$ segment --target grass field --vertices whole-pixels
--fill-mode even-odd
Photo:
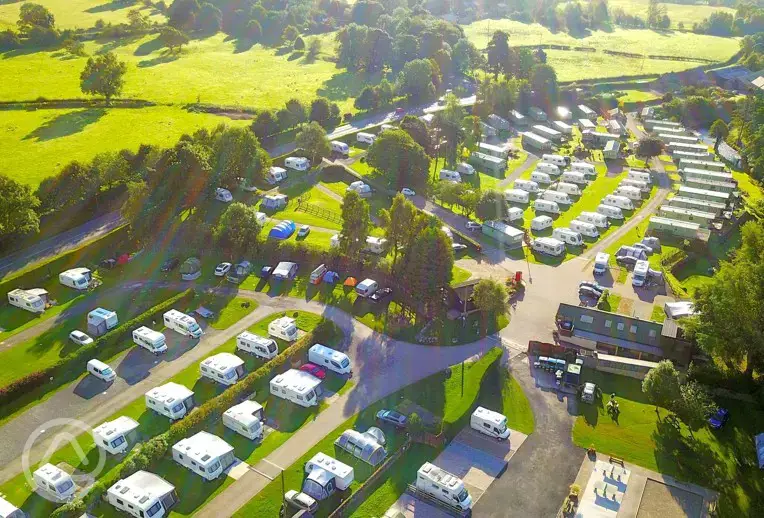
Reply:
[[[34,2],[43,5],[51,11],[55,18],[55,26],[60,29],[85,28],[93,26],[99,19],[105,22],[114,24],[127,22],[127,15],[129,11],[136,8],[140,9],[143,14],[151,16],[152,21],[161,22],[166,18],[153,8],[146,8],[140,1],[130,6],[127,1],[120,3],[116,1],[102,0],[38,0]],[[0,30],[9,27],[15,28],[21,6],[24,2],[20,0],[0,2]]]
[[[719,11],[729,13],[734,15],[735,10],[731,8],[694,4],[662,3],[666,8],[672,27],[677,27],[680,22],[684,24],[684,29],[691,29],[693,23],[698,23],[702,21],[714,12]],[[628,14],[638,16],[644,19],[646,16],[648,0],[609,0],[608,5],[611,10],[619,8]]]

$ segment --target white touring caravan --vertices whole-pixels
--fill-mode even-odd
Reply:
[[[613,206],[619,208],[623,210],[633,210],[634,206],[632,202],[629,198],[622,196],[612,194],[604,196],[601,204]]]
[[[368,297],[374,293],[379,289],[379,284],[372,279],[367,278],[356,286],[355,290],[358,296],[363,297]]]
[[[513,185],[514,189],[523,190],[530,193],[536,193],[539,189],[539,185],[535,181],[529,180],[515,180]]]
[[[172,382],[170,382],[162,386],[152,389],[145,394],[146,407],[172,420],[182,419],[195,405],[194,398],[194,392],[182,385]]]
[[[504,219],[505,222],[511,223],[516,221],[520,221],[519,225],[522,226],[522,221],[524,218],[524,210],[518,207],[509,207],[507,215]]]
[[[308,360],[316,365],[326,368],[340,375],[348,375],[352,376],[352,369],[349,357],[345,354],[320,344],[315,344],[309,348],[308,355]]]
[[[560,174],[560,168],[552,163],[540,162],[536,164],[536,170],[539,171],[544,172],[550,175],[556,176]]]
[[[200,362],[200,373],[202,377],[212,380],[227,386],[233,385],[245,376],[244,361],[236,355],[226,352],[222,352],[215,355],[211,356]]]
[[[530,180],[538,185],[539,184],[550,184],[552,180],[548,173],[536,170],[531,173]]]
[[[170,510],[179,500],[174,486],[155,474],[145,471],[138,471],[124,479],[120,480],[108,489],[106,499],[112,506],[137,518],[164,518],[170,515]]]
[[[323,500],[329,497],[337,490],[343,491],[349,488],[354,480],[354,472],[353,468],[323,453],[319,452],[305,464],[305,472],[307,475],[303,484],[302,492],[317,500]]]
[[[556,190],[563,193],[570,195],[575,195],[579,196],[582,194],[579,186],[573,183],[569,183],[560,181],[562,182],[558,182]]]
[[[268,338],[246,331],[237,336],[237,350],[243,351],[254,355],[265,360],[269,360],[278,355],[278,345],[272,338]]]
[[[473,175],[475,174],[475,170],[473,166],[468,163],[464,162],[460,162],[462,163],[457,164],[456,171],[461,174],[468,175]]]
[[[387,239],[374,236],[367,236],[364,251],[378,255],[385,253],[387,250]]]
[[[270,382],[270,393],[275,396],[279,397],[303,407],[309,407],[318,405],[320,394],[321,396],[321,380],[306,372],[294,369],[291,369],[286,372],[275,376]]]
[[[33,479],[35,486],[35,491],[47,498],[52,498],[58,502],[62,502],[70,500],[74,495],[76,491],[76,486],[73,481],[71,476],[66,472],[48,462],[33,472]]]
[[[642,200],[642,191],[638,187],[626,186],[619,186],[613,193],[618,196],[623,196],[631,200],[638,201]]]
[[[202,334],[202,330],[194,318],[188,315],[174,309],[172,309],[163,314],[163,320],[166,327],[186,336],[193,338],[200,338]]]
[[[553,256],[558,257],[564,254],[566,250],[565,242],[553,237],[541,237],[533,240],[532,245],[532,249],[537,252]]]
[[[585,212],[580,213],[577,219],[583,222],[592,224],[599,228],[609,228],[609,222],[607,216],[596,212],[583,211]]]
[[[480,406],[472,413],[470,422],[471,428],[491,437],[502,440],[506,440],[510,436],[510,431],[507,427],[507,420],[506,416]]]
[[[260,440],[263,436],[263,431],[264,413],[262,405],[253,400],[246,400],[241,403],[231,407],[223,413],[222,421],[224,426],[251,440]]]
[[[234,448],[221,438],[204,431],[200,431],[193,436],[182,439],[172,446],[172,458],[179,464],[209,481],[216,479],[230,466],[235,462]]]
[[[463,481],[454,475],[428,462],[427,462],[417,471],[416,488],[419,490],[447,504],[458,508],[464,511],[471,509],[473,504],[472,499],[464,485]]]
[[[588,181],[585,173],[578,171],[564,171],[561,176],[561,181],[572,183],[580,185],[587,185]]]
[[[305,157],[289,157],[285,159],[284,166],[287,168],[292,169],[298,171],[306,171],[310,168],[310,164],[309,160]]]
[[[95,336],[101,336],[118,325],[118,317],[116,312],[101,308],[97,308],[88,313],[87,318],[88,333]]]
[[[529,192],[521,189],[509,189],[504,191],[504,197],[507,202],[526,204],[530,202]]]
[[[571,162],[571,170],[573,171],[580,172],[590,179],[596,179],[596,169],[594,165],[586,162],[581,161]]]
[[[597,252],[594,263],[593,272],[594,275],[603,275],[609,268],[609,263],[610,255],[606,253],[602,252]]]
[[[454,182],[458,183],[462,181],[459,173],[455,171],[445,169],[441,169],[439,175],[440,180]]]
[[[370,133],[364,132],[359,132],[356,136],[357,142],[366,144],[370,145],[373,144],[376,139],[376,135]]]
[[[549,201],[541,199],[537,199],[534,203],[533,206],[536,213],[543,212],[554,214],[560,214],[560,209],[558,204],[553,201]]]
[[[135,344],[145,349],[154,354],[158,354],[166,352],[168,348],[166,342],[166,338],[163,333],[153,330],[145,326],[143,326],[136,329],[132,332],[132,338]]]
[[[67,270],[59,274],[59,281],[62,285],[79,290],[86,290],[91,282],[92,276],[91,270],[87,268],[82,267]]]
[[[553,225],[553,221],[551,217],[542,215],[535,217],[531,220],[531,229],[534,231],[542,231],[549,228]]]
[[[44,292],[45,299],[47,296],[47,290],[38,289],[25,290],[21,289],[15,289],[7,293],[8,300],[11,305],[30,312],[41,314],[45,311],[46,302],[40,292]]]
[[[579,246],[583,244],[583,238],[581,234],[569,228],[565,227],[561,227],[553,229],[552,237],[572,246]]]
[[[569,228],[574,231],[579,233],[584,236],[594,238],[599,238],[599,232],[598,228],[594,224],[586,222],[577,219],[573,219],[569,224]]]
[[[101,449],[111,454],[116,455],[124,453],[133,447],[138,441],[138,422],[126,416],[121,416],[114,420],[105,422],[93,429],[92,434],[95,444]]]
[[[620,220],[625,219],[622,210],[618,207],[613,206],[609,205],[601,204],[596,209],[597,213],[601,214],[607,217],[607,218]]]
[[[570,162],[570,158],[562,155],[550,154],[542,154],[542,162],[552,164],[562,168],[566,167]]]
[[[567,193],[549,190],[547,190],[540,194],[540,199],[542,200],[554,202],[560,205],[568,205],[572,204],[572,200]]]
[[[0,518],[26,518],[26,514],[21,510],[0,496]]]
[[[296,325],[296,319],[284,316],[270,322],[268,329],[269,336],[291,342],[298,338],[298,329]]]
[[[266,176],[266,183],[273,185],[279,183],[287,179],[288,175],[286,169],[276,166],[271,166]],[[254,188],[247,188],[244,190],[258,190],[255,186]]]
[[[647,183],[639,180],[635,180],[626,178],[620,182],[619,187],[623,187],[627,186],[634,187],[638,188],[642,193],[649,193],[652,187]]]
[[[330,143],[332,152],[340,154],[347,156],[349,153],[349,145],[343,142],[339,141],[331,141]]]
[[[650,173],[645,171],[630,170],[627,174],[627,178],[631,180],[636,180],[644,182],[648,184],[648,185],[652,183],[652,181]]]

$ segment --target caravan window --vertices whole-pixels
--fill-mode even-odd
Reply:
[[[235,377],[236,373],[235,371],[232,371],[227,374],[226,374],[225,378],[227,379],[231,379]]]
[[[180,412],[183,408],[183,404],[181,403],[172,408],[172,412],[175,413],[176,413]]]
[[[272,353],[276,351],[276,345],[275,343],[271,343],[268,347],[268,352]]]
[[[310,400],[314,399],[315,394],[313,390],[306,395],[306,397],[309,401]]]
[[[483,423],[483,425],[485,428],[490,430],[491,427],[490,424],[486,423]]]
[[[591,324],[593,321],[593,317],[589,315],[581,315],[580,319],[582,322]]]
[[[612,321],[610,320],[606,320],[605,323],[605,327],[607,328],[611,328],[612,326]]]
[[[218,461],[216,461],[213,465],[208,468],[210,473],[214,472],[216,470],[220,467],[220,462]]]
[[[339,369],[341,368],[339,364],[337,362],[333,361],[331,361],[331,363],[335,368]]]
[[[157,502],[146,511],[147,517],[151,517],[157,513],[161,508],[161,503]]]
[[[349,361],[346,357],[341,363],[341,367],[344,368],[348,367],[349,365]]]
[[[297,398],[299,401],[303,401],[304,398],[302,397],[304,396],[298,395],[297,394]]]
[[[56,488],[56,490],[60,493],[64,493],[70,489],[73,485],[73,481],[69,480],[66,480],[59,484]]]
[[[116,448],[126,442],[125,441],[124,437],[118,437],[118,438],[113,441],[112,440],[111,446],[112,448]]]

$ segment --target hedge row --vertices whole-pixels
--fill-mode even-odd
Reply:
[[[120,325],[110,332],[100,337],[90,344],[82,346],[70,354],[60,359],[53,365],[45,369],[31,373],[5,386],[0,389],[0,406],[4,406],[46,383],[51,378],[57,386],[74,379],[84,372],[87,361],[97,356],[110,357],[124,350],[132,345],[131,334],[134,329],[143,325],[149,325],[159,316],[172,307],[185,304],[191,301],[195,294],[191,288],[174,296],[155,306],[138,316]]]
[[[0,110],[38,109],[63,108],[139,108],[157,106],[155,102],[139,99],[113,99],[108,103],[102,99],[48,99],[44,97],[38,97],[37,99],[28,101],[0,101]]]
[[[276,373],[286,370],[284,366],[294,359],[304,355],[308,347],[317,342],[328,343],[341,332],[332,321],[322,319],[314,330],[280,353],[277,357],[265,364],[219,395],[205,402],[195,409],[185,418],[171,425],[168,431],[151,439],[132,451],[118,469],[111,470],[112,475],[98,481],[83,498],[72,501],[58,508],[50,516],[54,518],[73,518],[82,514],[86,509],[98,504],[99,500],[114,483],[129,476],[137,471],[150,469],[155,463],[164,457],[172,445],[179,440],[205,428],[220,418],[223,412],[248,396],[263,384],[268,382]]]

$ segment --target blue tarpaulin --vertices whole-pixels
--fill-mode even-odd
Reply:
[[[270,238],[278,239],[282,240],[287,239],[295,232],[296,228],[295,223],[288,220],[286,220],[279,223],[270,230],[269,235]]]

